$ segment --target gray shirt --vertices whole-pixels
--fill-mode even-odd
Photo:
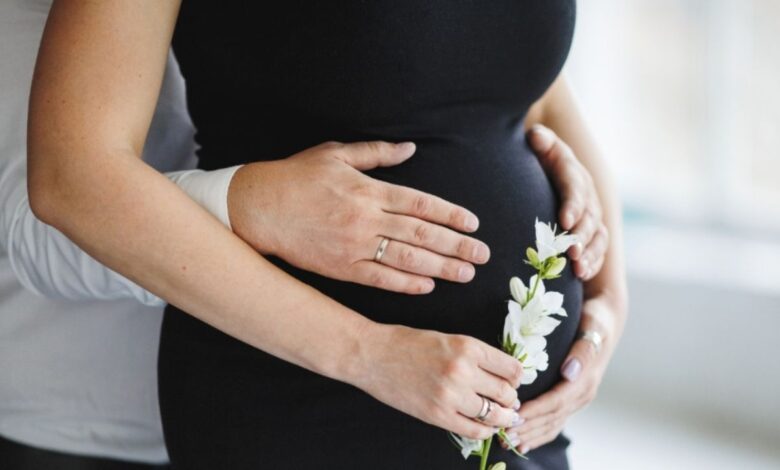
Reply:
[[[150,297],[146,307],[136,300],[86,301],[57,300],[41,297],[24,288],[13,268],[8,232],[0,234],[0,436],[29,445],[66,452],[154,463],[166,461],[157,400],[156,361],[161,313],[160,300]],[[16,226],[19,208],[26,210],[26,118],[30,84],[37,50],[51,0],[0,0],[0,208],[3,227]],[[192,167],[194,153],[193,128],[186,111],[183,81],[171,55],[165,80],[143,158],[161,172]],[[95,263],[50,227],[28,220],[30,237],[40,237],[25,246],[23,256],[36,260],[35,266],[52,271],[45,278],[56,287],[78,274],[73,269]],[[130,282],[115,273],[89,267],[93,275],[105,281],[102,285],[122,287]],[[68,275],[58,277],[58,263],[63,264],[62,258],[71,263]]]

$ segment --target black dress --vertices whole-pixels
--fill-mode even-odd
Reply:
[[[198,130],[200,167],[212,169],[258,160],[280,159],[325,141],[411,140],[417,143],[417,154],[402,165],[369,172],[373,177],[427,191],[468,208],[479,216],[482,224],[476,236],[491,246],[492,259],[478,269],[474,280],[466,285],[438,281],[433,294],[408,296],[333,280],[294,268],[279,259],[270,258],[277,266],[375,321],[470,335],[497,346],[507,309],[510,276],[528,278],[532,272],[523,261],[525,248],[534,242],[533,220],[556,221],[557,196],[524,139],[523,120],[530,105],[541,96],[561,70],[570,46],[575,18],[575,0],[345,0],[337,2],[288,0],[283,2],[184,0],[174,39],[174,48],[187,81],[190,111]],[[165,315],[160,350],[160,398],[166,440],[173,464],[181,469],[476,469],[477,459],[464,460],[443,431],[394,410],[353,387],[317,375],[247,346],[169,305]],[[568,317],[549,338],[550,367],[532,385],[520,387],[520,400],[528,400],[551,388],[560,378],[558,370],[573,341],[579,320],[582,289],[568,267],[562,278],[549,283],[547,288],[564,293]],[[492,455],[508,463],[509,469],[567,469],[565,436],[531,453],[525,462],[494,445]]]

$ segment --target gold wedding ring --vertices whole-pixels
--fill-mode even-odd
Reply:
[[[388,238],[384,237],[383,237],[377,249],[374,257],[374,261],[379,262],[380,262],[385,252],[390,240]]]
[[[590,342],[594,348],[595,353],[598,354],[602,346],[603,341],[603,337],[596,331],[592,330],[588,330],[580,333],[579,338],[580,339]]]

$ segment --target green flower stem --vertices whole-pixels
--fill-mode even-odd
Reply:
[[[481,455],[480,470],[487,470],[487,463],[491,445],[493,440],[493,435],[491,437],[483,441],[483,445]]]
[[[531,290],[528,291],[526,302],[529,302],[534,296],[538,287],[540,281],[542,277],[542,270],[539,270],[537,276],[537,277]]]

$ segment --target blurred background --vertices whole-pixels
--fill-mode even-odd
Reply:
[[[572,459],[574,469],[780,469],[780,181],[780,0],[587,0],[578,4],[578,25],[567,73],[617,178],[624,199],[631,308],[628,326],[596,402],[572,419],[568,432],[573,436]]]

